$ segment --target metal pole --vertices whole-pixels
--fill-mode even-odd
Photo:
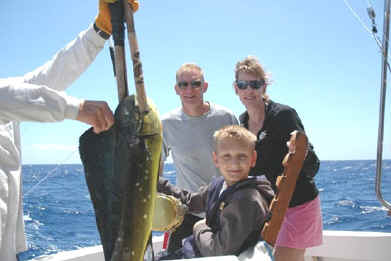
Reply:
[[[383,199],[381,192],[381,186],[382,164],[383,141],[384,125],[384,111],[385,107],[386,87],[387,77],[388,55],[388,44],[389,34],[390,12],[390,0],[386,0],[384,6],[383,36],[382,61],[382,69],[381,90],[380,101],[379,120],[378,137],[377,152],[376,175],[376,194],[378,199],[383,206],[391,210],[391,204]]]

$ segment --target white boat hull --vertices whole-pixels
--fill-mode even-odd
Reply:
[[[305,261],[387,261],[391,261],[391,233],[375,232],[338,231],[324,231],[323,239],[325,239],[322,246],[311,248],[306,251]],[[53,255],[41,257],[31,261],[104,261],[103,251],[101,246],[85,247],[78,250],[61,252]],[[198,258],[192,260],[213,261],[211,260],[222,261],[238,261],[237,256],[224,256],[220,257]],[[159,251],[162,246],[162,237],[155,237],[153,241],[155,251]]]

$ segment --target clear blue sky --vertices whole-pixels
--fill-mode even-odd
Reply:
[[[265,1],[253,0],[239,1],[205,0],[185,1],[181,0],[153,1],[140,0],[141,6],[135,17],[136,30],[142,59],[147,94],[157,105],[162,114],[180,105],[179,100],[174,91],[175,71],[183,62],[196,62],[204,68],[206,79],[210,84],[205,99],[230,108],[238,115],[245,110],[232,89],[234,64],[249,54],[258,56],[261,62],[272,76],[273,84],[267,89],[272,100],[292,106],[297,110],[304,123],[307,133],[321,160],[375,159],[376,153],[381,69],[381,59],[379,49],[369,33],[364,30],[345,5],[343,0],[327,1]],[[43,64],[93,21],[97,11],[97,0],[84,0],[54,1],[50,0],[32,1],[0,1],[0,48],[1,52],[0,67],[0,78],[22,75]],[[35,123],[25,122],[22,126],[23,164],[43,163],[80,163],[77,150],[78,138],[89,126],[79,122],[67,120],[60,123]],[[107,45],[87,71],[67,90],[68,94],[82,98],[108,101],[113,111],[117,105],[117,92]],[[352,6],[368,27],[370,23],[366,13],[367,0],[350,0]],[[391,158],[391,133],[387,117],[383,152],[386,158]],[[377,22],[380,38],[382,33],[383,1],[372,1],[377,15]],[[134,81],[130,78],[130,93],[134,92]],[[131,60],[127,55],[128,71],[131,72]],[[389,114],[391,106],[387,105],[386,110]]]

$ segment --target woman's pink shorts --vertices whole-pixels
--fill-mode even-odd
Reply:
[[[290,208],[287,211],[279,233],[276,241],[275,246],[286,247],[300,249],[305,249],[311,247],[317,246],[322,244],[322,230],[323,232],[321,209],[319,195],[313,200],[298,206]]]

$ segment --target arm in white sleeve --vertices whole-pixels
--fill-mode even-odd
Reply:
[[[24,83],[16,78],[5,79],[0,80],[0,120],[11,121],[34,121],[47,122],[60,121],[66,119],[76,119],[82,100],[68,96],[63,92],[57,91],[44,86],[42,86]]]
[[[81,32],[76,39],[71,42],[57,53],[53,58],[42,66],[24,76],[24,81],[30,83],[40,85],[44,85],[50,88],[62,91],[71,85],[88,67],[94,60],[99,52],[103,49],[105,41],[102,37],[97,34],[92,25],[86,30]]]
[[[0,79],[0,120],[35,121],[60,121],[64,119],[76,119],[80,105],[82,101],[78,99],[71,97],[60,91],[66,88],[84,72],[104,46],[105,40],[95,32],[92,25],[88,29],[80,33],[76,39],[71,42],[57,53],[51,60],[42,66],[20,78],[16,78]]]

